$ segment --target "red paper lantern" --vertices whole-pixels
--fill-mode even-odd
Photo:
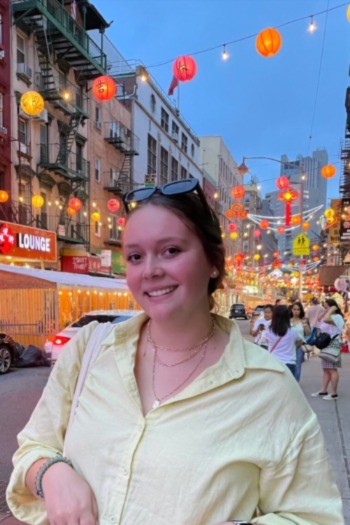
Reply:
[[[280,176],[276,181],[276,187],[281,190],[285,190],[285,189],[289,188],[290,181],[289,180],[286,176]]]
[[[278,258],[280,254],[278,251],[276,251],[273,253],[273,257],[275,258]]]
[[[118,225],[124,227],[126,222],[126,219],[123,217],[119,217],[117,221]]]
[[[334,165],[326,165],[322,167],[321,172],[322,177],[328,179],[328,178],[332,178],[336,173],[336,169]]]
[[[238,186],[234,186],[231,190],[231,194],[233,198],[237,199],[241,199],[243,198],[245,194],[245,190],[243,186],[237,185]]]
[[[117,93],[117,86],[115,82],[111,77],[107,76],[99,76],[93,81],[92,88],[92,92],[96,99],[100,101],[107,101],[112,99]]]
[[[253,237],[255,238],[259,238],[261,235],[261,231],[259,229],[255,229],[253,233]]]
[[[79,211],[81,209],[82,205],[82,203],[80,199],[76,198],[71,198],[68,203],[70,208],[74,209],[75,211]]]
[[[197,72],[197,66],[195,60],[191,56],[185,55],[179,57],[174,61],[173,66],[173,73],[176,78],[180,81],[184,82],[189,81],[193,79]]]
[[[285,232],[285,227],[283,226],[278,226],[277,231],[279,234],[284,234]]]
[[[269,224],[270,225],[268,220],[264,219],[260,221],[259,225],[262,230],[267,230],[265,229],[269,228]]]
[[[266,28],[257,35],[256,42],[256,48],[259,53],[264,57],[271,57],[275,55],[280,50],[282,43],[282,38],[280,34],[276,29],[272,28]]]
[[[119,210],[120,206],[120,202],[116,199],[109,199],[107,203],[108,210],[112,212],[116,212]]]
[[[233,232],[237,231],[238,226],[237,223],[230,223],[228,226],[228,228],[229,232]]]

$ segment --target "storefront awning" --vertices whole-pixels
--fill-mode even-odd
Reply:
[[[56,284],[57,288],[97,288],[112,291],[124,291],[128,290],[127,284],[125,279],[116,279],[104,277],[99,277],[82,274],[36,269],[12,266],[0,264],[0,288],[10,288],[12,287],[10,283],[13,279],[6,279],[11,276],[18,275],[23,276],[28,278],[32,277],[37,283],[35,287],[38,287],[38,280],[42,280],[43,282]]]

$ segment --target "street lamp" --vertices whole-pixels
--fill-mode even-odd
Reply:
[[[279,163],[281,165],[292,168],[298,168],[294,162],[284,161],[272,157],[264,156],[244,156],[241,165],[236,169],[242,176],[246,174],[249,170],[249,169],[245,162],[247,160],[268,160]],[[304,223],[303,219],[304,211],[304,183],[306,179],[306,175],[303,173],[301,164],[299,164],[299,181],[291,181],[289,185],[293,186],[297,185],[300,186],[299,206],[300,222],[300,232],[302,232]],[[301,301],[302,296],[303,282],[303,273],[305,270],[303,260],[303,256],[301,255],[299,266],[299,297]]]

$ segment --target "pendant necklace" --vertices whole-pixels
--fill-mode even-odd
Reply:
[[[181,388],[195,373],[203,361],[206,355],[208,341],[211,339],[215,331],[215,324],[212,319],[212,325],[208,334],[199,344],[183,349],[176,349],[173,351],[193,351],[192,355],[184,359],[171,364],[166,364],[160,359],[158,354],[159,350],[172,351],[172,350],[157,344],[152,340],[150,329],[150,321],[149,321],[147,333],[147,339],[151,344],[154,350],[152,373],[152,388],[155,399],[152,406],[153,409],[159,407],[162,401],[169,397]],[[201,351],[203,352],[199,360],[184,380],[164,396],[159,396],[156,391],[156,367],[157,363],[162,366],[171,367],[177,366],[191,359]]]

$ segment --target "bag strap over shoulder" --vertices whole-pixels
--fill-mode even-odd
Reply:
[[[275,342],[271,349],[270,348],[269,353],[272,353],[275,349],[279,342],[281,341],[282,337],[282,336],[278,338]]]
[[[89,338],[82,360],[80,370],[74,393],[69,420],[66,431],[67,433],[74,419],[77,406],[78,406],[79,398],[87,375],[94,363],[101,349],[101,344],[114,327],[113,323],[99,323]]]

